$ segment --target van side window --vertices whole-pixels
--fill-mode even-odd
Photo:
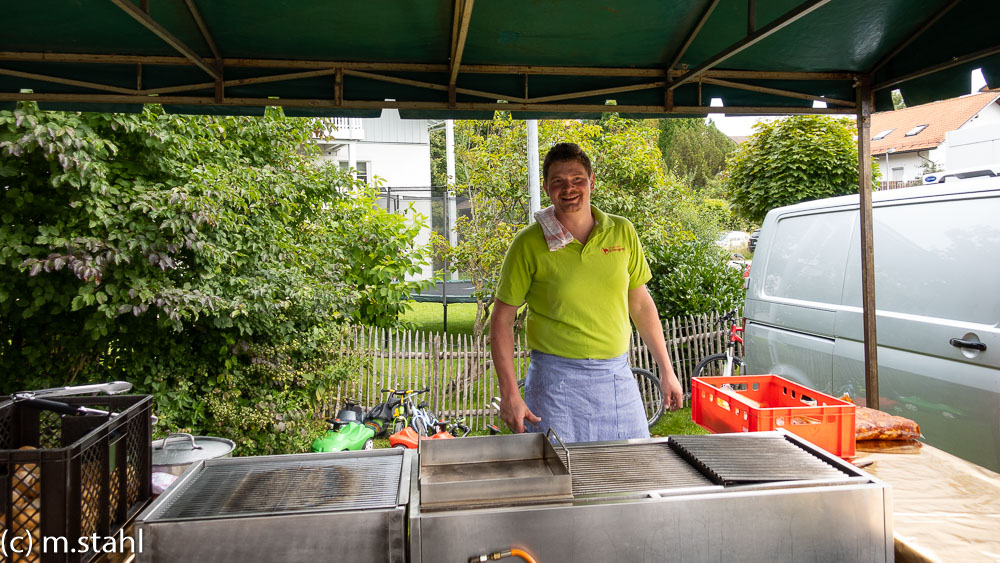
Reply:
[[[992,325],[1000,321],[1000,312],[994,307],[982,306],[989,301],[982,298],[998,291],[1000,276],[1000,262],[997,258],[997,251],[1000,247],[1000,197],[903,204],[877,207],[873,211],[874,248],[876,267],[875,280],[876,306],[881,311],[950,319]],[[845,303],[861,307],[860,268],[857,249],[852,249],[848,278],[845,287]]]
[[[774,238],[766,262],[763,281],[763,293],[768,296],[836,305],[840,304],[849,244],[858,213],[854,211],[839,212],[802,215],[781,218],[775,225]]]

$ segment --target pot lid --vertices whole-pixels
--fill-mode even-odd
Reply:
[[[172,433],[162,439],[154,440],[152,444],[152,465],[170,466],[174,465],[189,464],[199,460],[218,458],[231,453],[235,446],[234,442],[225,438],[198,436],[181,433]]]

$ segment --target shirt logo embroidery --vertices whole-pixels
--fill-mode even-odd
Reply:
[[[625,252],[625,247],[618,245],[614,245],[616,246],[606,247],[602,248],[603,253],[606,254],[616,252]]]

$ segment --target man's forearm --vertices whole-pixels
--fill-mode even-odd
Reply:
[[[644,292],[630,299],[630,315],[642,340],[645,344],[662,371],[667,372],[661,375],[674,374],[667,350],[662,327],[654,304],[648,293]]]
[[[491,345],[491,356],[498,380],[502,397],[514,393],[518,393],[514,365],[514,352],[513,321],[507,318],[509,314],[504,305],[494,307],[493,317],[491,321],[490,339]]]

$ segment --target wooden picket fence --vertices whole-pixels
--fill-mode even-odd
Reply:
[[[430,389],[429,393],[420,396],[420,401],[427,401],[429,409],[444,420],[463,416],[474,429],[481,429],[487,424],[501,424],[498,413],[490,406],[493,398],[499,396],[498,382],[490,357],[487,338],[477,339],[464,335],[357,327],[350,333],[348,346],[370,359],[369,369],[358,377],[339,385],[325,409],[328,417],[338,409],[346,397],[354,399],[367,409],[384,400],[387,396],[381,389]],[[679,317],[664,320],[664,333],[672,364],[688,397],[691,375],[700,359],[708,355],[723,352],[728,338],[728,327],[719,322],[720,312],[706,315]],[[630,365],[659,374],[655,362],[636,332],[632,332],[628,354]],[[515,345],[515,365],[518,380],[526,375],[529,355],[523,337]]]

